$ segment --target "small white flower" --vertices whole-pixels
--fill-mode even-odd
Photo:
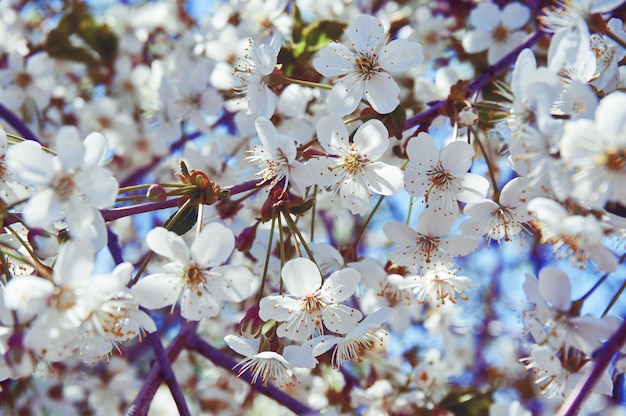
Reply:
[[[440,267],[433,269],[429,269],[422,275],[416,275],[410,276],[402,280],[399,285],[399,289],[409,289],[413,291],[419,303],[427,302],[433,306],[438,306],[450,303],[455,304],[457,301],[457,297],[466,300],[462,295],[467,288],[475,286],[474,282],[470,278],[463,276],[457,276],[455,271]]]
[[[275,35],[269,44],[256,44],[251,39],[249,48],[245,58],[245,63],[237,67],[236,72],[238,75],[241,85],[234,88],[239,92],[243,93],[248,104],[248,113],[269,118],[274,114],[276,103],[276,96],[270,89],[267,83],[269,75],[273,72],[277,64],[277,56],[281,46],[281,36]]]
[[[365,96],[372,107],[377,113],[386,114],[392,112],[399,104],[400,88],[388,73],[404,71],[421,63],[423,59],[422,47],[418,43],[398,38],[387,44],[383,26],[379,19],[372,16],[360,15],[352,20],[347,30],[355,52],[353,52],[341,43],[332,43],[323,48],[313,63],[316,70],[324,76],[337,76],[341,77],[334,85],[327,102],[330,112],[343,115],[353,112],[358,106],[361,99]]]
[[[560,145],[560,153],[565,165],[574,169],[575,173],[571,178],[574,188],[571,195],[582,203],[595,208],[603,208],[607,202],[618,202],[626,206],[626,188],[624,184],[626,177],[626,94],[619,92],[615,92],[602,99],[596,111],[595,121],[583,119],[568,122],[565,126],[564,132]]]
[[[257,175],[263,177],[263,183],[268,182],[273,186],[284,180],[283,187],[283,192],[291,185],[292,189],[297,196],[304,196],[307,186],[312,185],[313,181],[313,177],[307,167],[302,163],[296,159],[297,151],[294,140],[290,137],[279,134],[269,119],[260,117],[255,120],[255,125],[259,138],[262,142],[262,146],[254,146],[250,152],[252,155],[245,158],[251,162],[258,162],[260,171]]]
[[[516,47],[521,44],[526,34],[521,28],[529,21],[530,11],[527,6],[516,2],[507,4],[502,10],[494,3],[482,2],[470,12],[469,23],[474,27],[462,40],[465,51],[469,53],[476,53],[488,50],[487,56],[490,66],[495,63]]]
[[[283,387],[295,384],[295,377],[292,372],[292,368],[314,368],[318,362],[313,356],[313,349],[319,340],[313,340],[302,345],[291,345],[284,348],[282,354],[271,351],[258,351],[260,342],[259,339],[247,339],[232,335],[227,335],[224,339],[230,348],[246,358],[234,368],[240,367],[238,376],[247,371],[251,373],[253,385],[260,379],[265,387],[269,381],[280,387]]]
[[[471,167],[474,151],[468,143],[463,141],[454,141],[447,144],[440,153],[433,138],[428,133],[422,132],[408,142],[406,151],[410,161],[405,171],[405,189],[417,198],[425,198],[428,207],[436,211],[440,211],[445,215],[451,215],[458,212],[458,201],[465,202],[475,202],[485,198],[489,188],[488,180],[479,175],[467,172]]]
[[[340,194],[342,207],[349,208],[352,214],[364,215],[369,208],[371,194],[390,195],[397,194],[402,190],[403,180],[403,173],[398,167],[377,161],[384,153],[388,147],[389,142],[387,128],[378,120],[370,120],[359,127],[354,135],[353,143],[349,143],[349,134],[342,119],[337,116],[328,116],[319,120],[317,127],[318,139],[323,148],[329,153],[329,157],[321,157],[317,159],[312,159],[307,163],[313,175],[320,185],[328,188],[331,192]]]
[[[535,198],[528,203],[528,210],[536,216],[541,233],[541,242],[553,244],[555,252],[566,246],[565,254],[571,254],[571,260],[573,264],[583,265],[588,260],[592,260],[602,271],[611,272],[617,268],[618,264],[615,254],[601,243],[605,233],[601,223],[592,215],[570,215],[564,207],[556,201],[546,198]]]
[[[283,268],[281,274],[286,290],[291,295],[272,295],[264,297],[260,302],[259,316],[266,321],[272,319],[283,324],[279,326],[276,332],[278,336],[286,337],[295,341],[302,341],[324,332],[324,327],[331,331],[344,334],[354,329],[357,323],[362,317],[362,313],[341,303],[350,297],[355,292],[361,276],[355,269],[347,268],[335,272],[323,281],[319,270],[316,264],[306,258],[297,258],[287,262]]]
[[[370,350],[383,343],[386,332],[380,328],[382,323],[390,319],[393,312],[392,308],[382,308],[371,314],[361,321],[357,325],[354,329],[344,336],[336,337],[326,337],[315,346],[313,350],[313,355],[318,356],[328,351],[335,346],[332,356],[333,367],[337,369],[341,368],[344,361],[348,361],[361,360],[361,354],[366,350]]]
[[[451,269],[455,266],[454,257],[466,255],[477,248],[479,241],[477,237],[461,235],[443,237],[450,232],[455,217],[438,215],[432,211],[428,210],[422,213],[418,220],[417,231],[403,223],[392,221],[385,224],[383,228],[386,236],[394,243],[400,246],[387,252],[387,257],[397,265],[409,267],[415,274],[424,274],[427,270],[439,267]]]
[[[199,320],[204,317],[213,317],[218,316],[221,306],[217,301],[242,301],[252,293],[253,276],[247,268],[222,264],[228,259],[234,249],[235,241],[232,231],[219,223],[209,223],[204,228],[189,249],[183,239],[173,232],[160,227],[151,230],[147,236],[148,246],[156,253],[166,257],[172,261],[164,266],[164,273],[153,274],[145,277],[132,287],[132,291],[141,305],[149,309],[157,309],[171,305],[172,309],[180,301],[182,316],[189,320]]]
[[[462,223],[459,228],[462,233],[468,235],[476,235],[486,238],[488,244],[493,240],[497,241],[500,247],[501,240],[510,241],[513,236],[531,234],[532,230],[528,223],[532,218],[526,209],[526,205],[522,200],[529,182],[524,178],[515,178],[506,184],[502,190],[498,203],[487,199],[482,201],[470,203],[465,206],[463,213],[471,217]]]

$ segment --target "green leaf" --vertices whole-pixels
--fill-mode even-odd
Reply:
[[[183,235],[193,228],[197,221],[198,214],[198,210],[197,206],[190,204],[186,205],[188,206],[182,208],[182,211],[180,210],[171,215],[164,224],[164,228],[165,227],[179,235]],[[179,217],[172,223],[171,223],[175,216]]]

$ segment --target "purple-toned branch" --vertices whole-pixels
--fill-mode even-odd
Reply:
[[[158,388],[161,383],[161,369],[157,362],[150,371],[140,391],[135,399],[129,407],[126,416],[143,416],[147,414],[151,403]],[[182,328],[176,337],[170,343],[165,351],[169,362],[173,362],[184,348],[189,338],[196,330],[198,321],[189,323],[183,323]]]
[[[526,48],[530,47],[536,43],[543,34],[540,30],[537,30],[524,40],[524,42],[496,63],[485,70],[482,74],[467,85],[468,95],[472,95],[478,91],[490,80],[509,66],[514,63],[521,51]],[[440,100],[426,110],[407,119],[403,130],[407,130],[421,124],[431,122],[439,113],[439,109],[445,104],[446,100]]]
[[[106,222],[133,215],[165,209],[177,206],[178,198],[171,199],[161,202],[153,202],[124,207],[101,210],[102,215],[105,221]]]
[[[191,415],[184,396],[177,381],[166,352],[161,342],[160,337],[158,332],[155,332],[148,335],[148,338],[152,345],[156,360],[160,368],[162,378],[168,386],[181,416],[191,416]]]
[[[108,225],[106,226],[107,232],[107,246],[110,253],[116,265],[121,264],[124,260],[121,252],[121,248],[118,237],[111,229]]]
[[[590,371],[586,374],[566,400],[558,411],[557,416],[573,416],[579,413],[579,408],[592,389],[599,380],[615,355],[626,342],[626,320],[624,320],[617,331],[607,342],[598,354],[598,358],[594,361],[593,366]]]
[[[252,376],[247,372],[240,374],[240,378],[245,380],[250,383],[252,387],[261,393],[273,399],[278,403],[288,408],[298,415],[318,415],[316,411],[290,396],[269,383],[266,386],[258,383],[252,383]],[[194,334],[189,337],[187,344],[188,348],[197,352],[213,362],[216,365],[230,371],[237,365],[237,362]]]
[[[261,180],[252,180],[244,182],[240,184],[229,186],[222,189],[230,191],[230,195],[234,195],[253,190],[259,187],[263,182],[262,178]]]
[[[10,110],[6,107],[0,103],[0,118],[4,119],[20,136],[26,139],[35,141],[41,143],[38,138],[25,123]]]

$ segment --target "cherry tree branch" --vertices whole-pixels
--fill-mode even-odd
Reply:
[[[244,372],[238,377],[249,382],[254,389],[267,396],[273,399],[278,403],[286,407],[298,415],[317,415],[318,412],[309,407],[280,390],[274,386],[268,383],[267,386],[257,383],[252,383],[252,377],[248,372]],[[187,346],[188,348],[202,355],[218,366],[230,371],[237,365],[237,362],[220,351],[205,341],[195,334],[188,339]]]
[[[626,342],[626,320],[624,320],[617,331],[600,350],[598,354],[598,358],[594,361],[593,366],[589,372],[585,375],[573,391],[568,397],[559,410],[556,416],[573,416],[578,414],[580,407],[592,389],[599,380],[615,355]]]
[[[187,405],[186,400],[178,383],[165,350],[161,342],[160,337],[158,332],[155,332],[148,335],[148,338],[152,345],[156,360],[157,361],[161,371],[161,376],[168,386],[179,411],[179,414],[183,416],[192,416]]]
[[[19,135],[26,139],[35,141],[41,143],[37,136],[35,134],[25,123],[10,110],[1,103],[0,104],[0,118],[4,119]]]
[[[150,371],[139,393],[129,407],[126,416],[143,416],[147,414],[154,396],[162,380],[161,375],[161,367],[157,361]],[[195,331],[198,325],[198,320],[190,323],[183,323],[180,331],[176,337],[172,340],[165,351],[168,362],[173,362],[178,356],[185,346],[189,338]]]

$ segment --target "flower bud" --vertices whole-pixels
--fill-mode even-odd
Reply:
[[[259,221],[252,226],[246,228],[237,236],[236,241],[236,247],[239,251],[244,252],[248,252],[255,240]]]
[[[258,305],[255,305],[248,309],[245,315],[242,319],[240,323],[240,332],[243,337],[248,338],[256,338],[260,335],[264,322],[259,316],[259,309],[260,309]]]
[[[167,192],[163,186],[156,184],[154,184],[149,187],[146,196],[150,201],[155,202],[162,202],[166,200],[167,196]]]
[[[57,255],[59,244],[57,237],[44,230],[36,228],[31,228],[28,233],[28,240],[38,257],[44,259]]]
[[[466,106],[457,114],[456,119],[460,127],[472,126],[477,124],[479,119],[478,114],[476,108],[470,106]]]

